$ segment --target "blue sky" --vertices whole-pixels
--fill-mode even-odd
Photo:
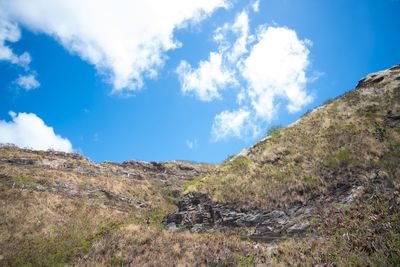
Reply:
[[[206,1],[149,1],[150,7],[142,7],[142,0],[130,5],[121,0],[117,8],[107,8],[107,1],[56,1],[36,0],[28,2],[0,0],[0,142],[11,142],[23,147],[41,149],[54,148],[69,151],[78,151],[96,161],[120,161],[131,159],[158,161],[181,159],[205,162],[218,162],[261,139],[270,125],[287,125],[296,120],[305,112],[355,87],[358,80],[367,74],[400,63],[400,1],[394,0],[367,1],[269,0],[253,1],[210,0]]]

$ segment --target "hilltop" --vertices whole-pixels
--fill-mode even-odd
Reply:
[[[309,112],[294,124],[284,128],[274,128],[267,137],[218,165],[202,164],[180,161],[158,163],[154,162],[128,161],[121,163],[107,162],[96,164],[81,155],[49,151],[34,151],[8,146],[0,146],[0,266],[52,266],[57,265],[98,266],[339,266],[397,266],[400,262],[400,64],[389,69],[369,75],[360,81],[355,89]]]

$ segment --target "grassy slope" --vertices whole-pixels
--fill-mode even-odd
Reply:
[[[167,213],[176,208],[176,197],[172,193],[173,189],[179,189],[186,180],[180,180],[180,166],[212,170],[212,166],[183,163],[165,163],[167,167],[178,170],[178,176],[166,174],[170,169],[157,175],[145,168],[137,167],[131,169],[108,163],[97,165],[77,155],[63,153],[55,155],[44,152],[37,152],[10,147],[0,147],[0,238],[0,266],[62,266],[66,265],[113,266],[129,265],[134,266],[160,266],[204,264],[217,264],[234,265],[243,263],[254,262],[257,255],[264,255],[263,245],[254,250],[254,244],[241,240],[237,237],[218,234],[191,234],[180,230],[176,233],[165,230],[159,222]],[[63,165],[46,166],[33,164],[11,163],[7,159],[39,160]],[[110,198],[107,194],[129,198],[148,205],[142,208],[116,199]],[[139,179],[127,177],[126,172],[135,174]],[[168,180],[168,184],[157,178],[162,175]]]
[[[400,266],[400,125],[392,122],[391,117],[400,115],[400,66],[387,71],[371,75],[355,89],[309,113],[292,126],[274,130],[270,136],[222,164],[215,174],[211,174],[200,179],[186,190],[207,193],[217,202],[226,202],[259,207],[266,210],[287,207],[292,202],[300,201],[304,203],[329,195],[337,188],[344,184],[358,186],[362,189],[359,197],[349,204],[329,202],[323,203],[314,217],[307,237],[301,240],[288,240],[279,244],[273,258],[276,265],[335,266]]]
[[[391,71],[391,76],[377,84],[371,84],[366,87],[359,87],[311,112],[303,116],[301,120],[289,127],[275,130],[270,136],[222,164],[217,172],[204,177],[185,191],[199,191],[210,194],[215,201],[257,205],[267,209],[285,206],[294,201],[300,201],[304,202],[314,197],[328,192],[328,188],[334,188],[337,184],[361,181],[374,170],[381,169],[390,175],[391,170],[387,169],[385,163],[385,155],[399,149],[400,143],[400,136],[399,127],[391,127],[387,118],[388,112],[400,115],[400,81],[393,79],[400,76],[400,70]]]

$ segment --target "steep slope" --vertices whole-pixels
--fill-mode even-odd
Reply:
[[[400,67],[396,66],[389,70],[369,75],[358,84],[357,88],[303,116],[301,120],[286,128],[278,129],[265,139],[228,160],[217,170],[217,174],[213,174],[198,180],[196,184],[187,190],[206,193],[211,196],[214,201],[237,203],[241,205],[257,205],[267,209],[287,206],[296,201],[305,202],[319,195],[324,194],[344,183],[349,184],[361,183],[378,170],[382,170],[383,159],[386,154],[391,152],[399,147],[400,101],[399,80]]]
[[[78,154],[32,151],[11,146],[0,146],[0,266],[43,266],[66,265],[89,266],[297,266],[399,266],[400,260],[400,65],[388,70],[372,74],[360,81],[356,89],[306,114],[292,126],[273,130],[269,136],[220,165],[198,164],[180,161],[163,163],[132,161],[117,163],[108,162],[97,164]]]
[[[286,252],[291,256],[281,257],[286,264],[296,264],[301,261],[311,265],[323,263],[358,265],[395,265],[400,263],[400,203],[399,193],[400,181],[400,65],[390,69],[369,75],[358,83],[356,89],[306,114],[297,122],[286,128],[275,129],[268,137],[226,161],[213,172],[198,178],[186,189],[178,211],[170,214],[163,221],[170,229],[182,224],[194,231],[219,230],[235,227],[250,238],[271,242],[286,239],[293,242]],[[287,238],[305,236],[302,242]],[[314,252],[308,250],[310,239],[313,243]],[[310,261],[305,261],[305,256],[310,257]],[[300,255],[298,259],[293,255]]]

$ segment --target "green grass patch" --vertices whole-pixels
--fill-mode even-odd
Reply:
[[[122,266],[120,267],[124,266],[125,262],[125,257],[122,255],[115,255],[111,258],[110,263],[110,265],[113,266]]]
[[[53,235],[45,237],[38,236],[25,238],[18,246],[17,254],[15,258],[11,259],[10,264],[14,266],[65,266],[77,256],[82,256],[88,252],[91,244],[92,234],[84,229],[66,229],[62,229]]]
[[[255,257],[252,255],[244,255],[236,254],[235,257],[236,263],[236,267],[253,267],[255,264]]]
[[[328,160],[330,165],[335,167],[339,167],[352,166],[357,164],[357,160],[353,159],[352,154],[349,149],[343,149],[338,152],[331,155]]]
[[[162,190],[162,192],[164,197],[168,203],[175,205],[177,205],[179,201],[179,199],[169,187],[167,187]]]
[[[320,183],[319,179],[313,176],[306,176],[304,179],[304,187],[306,192],[311,192],[315,190],[319,187],[321,183]]]
[[[226,166],[230,171],[237,172],[245,171],[248,169],[252,162],[251,160],[244,156],[239,155],[239,156],[234,157],[234,158],[225,164],[223,165]]]
[[[183,195],[193,186],[201,182],[202,182],[205,177],[206,176],[199,176],[185,183],[182,188],[181,195]]]
[[[35,187],[39,184],[38,183],[35,179],[28,177],[19,175],[17,176],[12,176],[11,179],[14,184],[15,182],[15,185],[20,187],[29,188]]]
[[[156,228],[158,228],[160,229],[164,227],[161,222],[164,217],[168,214],[169,210],[161,208],[162,207],[154,207],[156,208],[152,208],[148,213],[147,218],[147,222]]]

